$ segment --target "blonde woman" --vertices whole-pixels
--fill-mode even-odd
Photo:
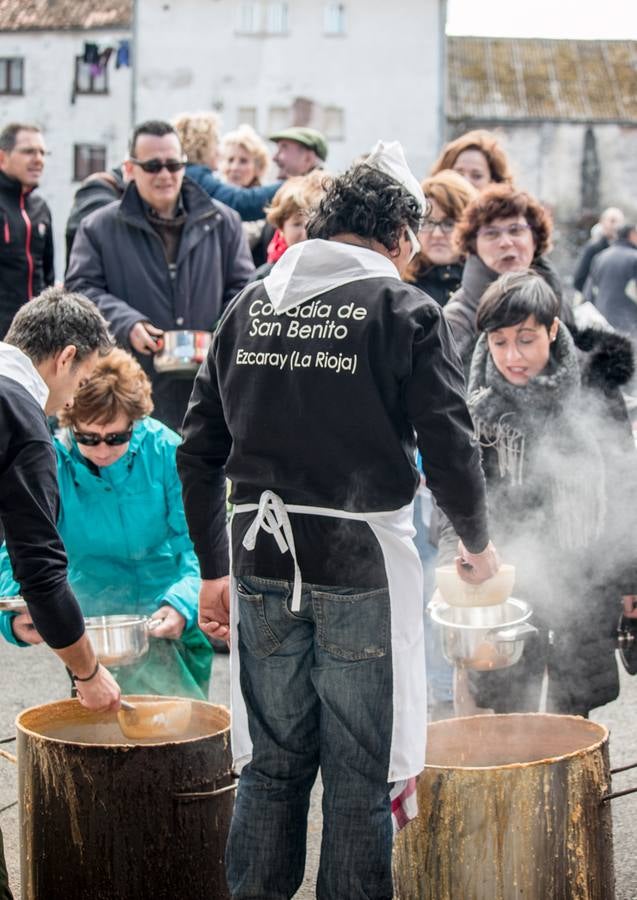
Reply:
[[[174,119],[172,123],[176,130],[187,160],[186,176],[198,184],[213,198],[236,210],[244,221],[253,221],[263,219],[265,206],[269,203],[280,186],[280,182],[264,186],[248,187],[227,183],[216,173],[219,138],[219,118],[213,113],[182,113]]]
[[[219,149],[220,171],[224,178],[230,183],[238,186],[247,188],[261,185],[265,174],[270,163],[270,157],[265,143],[251,126],[242,123],[236,130],[226,133],[221,140]]]

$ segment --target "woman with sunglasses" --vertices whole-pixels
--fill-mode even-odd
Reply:
[[[77,392],[72,409],[63,413],[60,420],[65,428],[55,438],[61,499],[58,524],[69,558],[69,579],[85,616],[140,613],[160,622],[151,632],[150,653],[137,663],[112,670],[124,693],[178,695],[207,700],[213,651],[197,624],[197,604],[200,581],[199,567],[188,535],[175,459],[179,437],[160,422],[148,417],[152,409],[150,382],[137,362],[126,352],[117,348],[100,361],[89,380]],[[0,629],[8,640],[21,645],[40,642],[27,614],[3,614]],[[9,595],[18,593],[4,545],[0,551],[0,593]]]
[[[429,202],[429,212],[422,225],[418,235],[422,251],[414,258],[404,277],[405,281],[413,283],[443,306],[460,286],[465,257],[459,253],[453,241],[453,231],[465,208],[479,193],[465,178],[450,170],[445,170],[422,181],[423,191]]]

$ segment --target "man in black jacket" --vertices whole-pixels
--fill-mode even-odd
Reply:
[[[591,301],[614,328],[630,335],[633,339],[637,341],[637,224],[626,224],[619,229],[617,239],[605,250],[595,257],[586,289],[586,297]]]
[[[46,150],[41,132],[36,126],[13,123],[5,126],[0,133],[0,339],[2,339],[19,307],[54,282],[53,242],[50,211],[44,200],[34,192],[37,187],[43,172]]]
[[[15,317],[4,342],[0,342],[0,517],[12,566],[29,612],[16,617],[20,628],[29,628],[31,623],[73,674],[82,704],[93,710],[115,709],[119,706],[119,688],[108,671],[98,664],[84,625],[84,619],[67,580],[67,558],[57,530],[58,490],[56,461],[46,417],[71,403],[76,389],[90,374],[99,355],[113,346],[104,319],[86,299],[52,288],[22,308]],[[0,834],[0,900],[10,897]]]
[[[573,286],[578,292],[583,292],[594,260],[597,255],[607,249],[616,238],[619,228],[623,226],[625,220],[623,212],[615,207],[609,207],[603,211],[598,222],[592,231],[600,231],[597,235],[589,240],[584,247],[579,258],[573,277]]]
[[[118,342],[136,353],[152,380],[156,416],[174,429],[180,429],[194,378],[156,373],[150,359],[159,348],[162,331],[189,329],[213,331],[225,305],[246,285],[254,267],[238,214],[211,199],[200,187],[184,177],[185,162],[177,135],[170,123],[152,120],[136,127],[124,169],[129,183],[121,200],[95,212],[82,221],[74,242],[66,278],[67,289],[80,292],[95,302],[109,323]]]
[[[399,277],[415,253],[425,198],[398,145],[379,146],[363,165],[334,180],[309,226],[310,240],[289,248],[267,279],[249,286],[227,310],[195,383],[178,458],[189,528],[201,566],[200,625],[210,636],[225,637],[232,626],[232,746],[235,763],[244,763],[228,843],[226,870],[232,899],[294,896],[303,877],[309,793],[320,765],[326,799],[318,897],[391,899],[391,799],[398,823],[411,815],[406,798],[424,764],[426,709],[421,568],[413,541],[412,502],[419,481],[415,448],[421,451],[433,495],[460,529],[463,577],[480,582],[496,571],[497,556],[488,538],[483,477],[465,400],[462,372],[452,338],[438,305]],[[224,474],[230,479],[235,510],[231,532],[233,589],[228,610],[228,552]]]

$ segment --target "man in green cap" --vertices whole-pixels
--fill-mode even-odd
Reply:
[[[271,135],[269,139],[277,144],[277,149],[273,159],[279,169],[277,177],[283,179],[295,176],[305,175],[317,168],[321,168],[327,156],[328,146],[325,137],[318,131],[309,127],[293,126]]]

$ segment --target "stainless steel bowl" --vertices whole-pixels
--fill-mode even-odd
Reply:
[[[159,349],[153,357],[153,364],[156,371],[160,373],[182,374],[187,375],[195,374],[206,357],[213,336],[209,331],[193,330],[166,330],[158,341]]]
[[[512,666],[519,660],[523,652],[525,639],[537,633],[537,629],[527,623],[533,611],[527,602],[510,597],[504,603],[486,607],[453,607],[443,602],[433,601],[428,607],[432,620],[441,626],[442,647],[445,658],[451,663],[460,667],[480,671],[487,671]]]
[[[99,661],[106,666],[125,666],[136,662],[147,654],[149,647],[149,633],[161,620],[150,620],[147,616],[135,615],[108,615],[104,616],[90,617],[85,619],[86,630],[90,638]]]
[[[21,596],[15,595],[17,596],[0,597],[0,611],[7,611],[19,613],[27,611],[27,605],[25,600]]]

